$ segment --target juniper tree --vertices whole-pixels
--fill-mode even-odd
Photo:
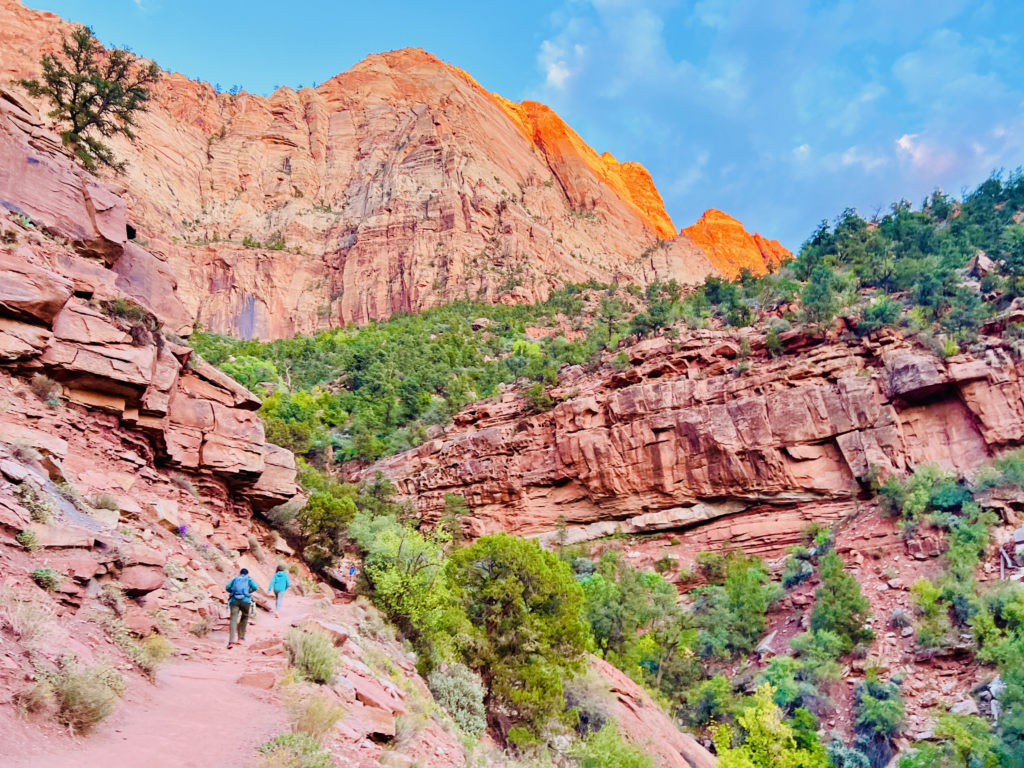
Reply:
[[[137,114],[145,110],[151,95],[150,87],[159,80],[159,69],[155,63],[141,64],[129,51],[122,49],[105,50],[89,26],[77,25],[69,36],[62,36],[61,53],[44,54],[41,60],[42,78],[23,79],[18,82],[34,97],[46,97],[55,106],[48,115],[67,127],[61,134],[64,145],[71,149],[87,169],[95,171],[98,163],[122,172],[126,163],[117,161],[111,149],[99,139],[122,134],[134,141]]]

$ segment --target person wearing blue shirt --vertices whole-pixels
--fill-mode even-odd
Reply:
[[[229,594],[230,620],[230,627],[228,648],[245,641],[245,636],[249,621],[252,605],[251,594],[259,590],[258,584],[250,577],[247,569],[243,568],[238,576],[231,580],[225,587]]]
[[[285,591],[290,587],[290,581],[289,576],[283,565],[278,565],[270,584],[270,591],[274,593],[276,597],[275,608],[275,618],[279,618],[279,613]]]

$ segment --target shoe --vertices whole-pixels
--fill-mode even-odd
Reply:
[[[240,644],[243,642],[245,642],[245,638],[244,637],[240,637],[242,638],[239,638],[236,644]]]
[[[227,649],[230,649],[234,647],[237,643],[233,643],[229,642],[227,646]]]

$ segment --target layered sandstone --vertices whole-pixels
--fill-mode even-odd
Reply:
[[[70,408],[97,411],[131,434],[156,465],[180,469],[220,484],[238,507],[264,509],[292,498],[297,493],[295,459],[286,451],[266,443],[262,424],[256,413],[262,401],[227,376],[193,357],[192,349],[179,343],[175,332],[188,321],[172,274],[158,258],[131,240],[126,206],[121,198],[71,162],[53,134],[44,129],[30,107],[10,98],[0,98],[0,199],[6,209],[0,227],[0,329],[0,359],[10,372],[27,376],[43,374],[56,382],[50,396],[67,399]],[[0,433],[22,438],[61,461],[70,457],[46,433],[0,415]]]
[[[128,217],[148,252],[164,264],[185,307],[168,309],[184,333],[196,320],[214,330],[267,340],[427,308],[456,299],[514,302],[541,301],[564,282],[700,282],[707,274],[732,274],[737,256],[731,219],[720,238],[712,221],[704,229],[708,236],[673,239],[677,233],[650,175],[642,166],[597,153],[551,109],[534,102],[515,104],[485,90],[468,75],[420,50],[407,49],[373,56],[316,88],[280,88],[270,96],[216,94],[211,86],[174,74],[163,75],[150,111],[140,118],[139,142],[112,141],[116,154],[130,163],[127,177],[109,179],[128,206]],[[37,75],[40,54],[55,49],[67,24],[52,14],[26,9],[19,0],[0,0],[0,78]],[[744,251],[741,264],[759,272],[766,267]],[[124,235],[110,247],[111,260],[124,245]],[[110,201],[97,190],[98,212]],[[127,265],[121,281],[134,281]]]
[[[746,335],[754,355],[741,362],[739,338],[724,331],[692,331],[676,340],[651,339],[626,350],[634,367],[621,371],[608,363],[593,375],[567,368],[552,395],[565,399],[548,413],[535,414],[526,400],[510,392],[497,400],[476,404],[459,414],[445,436],[378,464],[418,506],[423,518],[435,518],[447,493],[462,494],[472,510],[471,528],[476,535],[502,530],[550,537],[560,517],[566,521],[569,541],[593,539],[619,532],[687,531],[687,540],[709,549],[728,543],[755,552],[778,552],[798,539],[808,521],[835,521],[853,512],[871,477],[903,472],[930,462],[968,474],[1000,450],[1024,443],[1024,369],[995,345],[981,360],[964,356],[943,361],[902,341],[895,332],[873,341],[823,343],[793,331],[783,337],[792,354],[772,361],[758,333]]]

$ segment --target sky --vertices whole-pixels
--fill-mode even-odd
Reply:
[[[91,25],[103,43],[127,46],[168,69],[224,86],[269,94],[278,85],[307,86],[326,80],[374,52],[419,46],[470,72],[484,87],[515,100],[534,99],[550,105],[599,152],[609,151],[621,161],[636,160],[648,167],[677,227],[689,226],[708,208],[719,208],[795,251],[822,219],[833,219],[849,206],[869,217],[903,197],[919,204],[937,186],[957,196],[1001,168],[1008,172],[1024,164],[1024,2],[1017,0],[521,0],[514,3],[314,0],[27,0],[30,4]]]

